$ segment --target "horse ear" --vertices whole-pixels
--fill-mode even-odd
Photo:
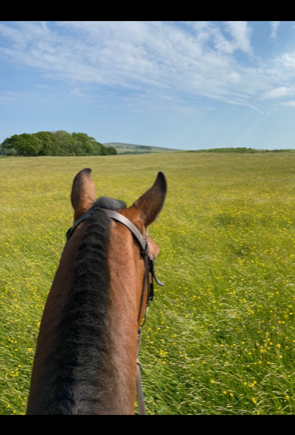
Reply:
[[[87,212],[94,202],[96,197],[95,192],[95,188],[94,183],[91,177],[91,168],[85,168],[78,173],[74,179],[72,188],[71,197],[71,202],[74,209],[74,221],[80,218],[83,214]]]
[[[140,216],[144,223],[146,227],[152,223],[157,217],[161,210],[163,206],[166,195],[167,189],[167,185],[165,177],[163,173],[159,172],[155,181],[153,185],[150,189],[134,202],[133,206],[139,211]]]

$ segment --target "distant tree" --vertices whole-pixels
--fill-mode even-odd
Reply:
[[[69,133],[63,130],[58,130],[58,131],[51,132],[56,136],[60,143],[61,155],[74,156],[76,155],[74,149],[74,144],[75,142],[73,136]]]
[[[10,137],[4,140],[0,146],[0,152],[7,155],[17,155],[17,150],[15,150],[11,141],[12,138]]]
[[[43,131],[34,134],[31,136],[38,138],[42,143],[42,147],[40,150],[38,155],[47,156],[56,156],[61,155],[61,149],[60,151],[61,146],[60,142],[56,136],[52,133],[47,131]]]
[[[6,150],[10,150],[14,149],[17,155],[28,156],[34,156],[38,155],[42,147],[42,141],[38,137],[34,137],[30,134],[25,133],[20,135],[14,135],[9,138],[5,139],[1,146]]]
[[[55,132],[43,131],[32,134],[13,135],[9,138],[6,138],[0,146],[0,153],[2,152],[8,155],[37,156],[70,156],[115,155],[117,154],[117,150],[112,147],[109,148],[104,146],[93,138],[84,133],[73,133],[71,134],[63,130],[53,131]]]
[[[109,151],[109,155],[117,155],[118,154],[116,149],[113,147],[107,147],[108,151]]]

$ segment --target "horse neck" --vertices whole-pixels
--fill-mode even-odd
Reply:
[[[134,414],[134,408],[136,392],[137,317],[140,298],[140,292],[144,270],[143,262],[140,256],[138,247],[134,241],[130,232],[122,225],[112,222],[110,228],[110,233],[108,251],[108,263],[109,277],[107,309],[103,339],[102,357],[98,360],[92,350],[88,346],[92,371],[85,383],[86,372],[90,365],[83,361],[74,369],[75,379],[71,374],[68,386],[63,373],[56,375],[65,365],[64,361],[58,362],[62,344],[59,337],[60,323],[62,321],[73,283],[73,273],[66,264],[73,264],[84,233],[83,225],[75,231],[75,235],[68,242],[50,292],[42,318],[33,368],[27,414],[65,413],[90,414]],[[84,358],[83,342],[80,350],[74,342],[78,353]],[[96,335],[90,341],[90,346],[95,343]],[[66,404],[63,397],[70,397]],[[65,386],[59,386],[64,382]]]

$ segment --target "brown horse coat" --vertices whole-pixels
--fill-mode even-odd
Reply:
[[[144,306],[137,322],[145,270],[139,246],[129,230],[122,224],[109,219],[100,207],[113,209],[128,218],[145,237],[147,227],[154,221],[162,209],[167,189],[164,173],[159,172],[154,185],[127,209],[123,202],[106,198],[95,200],[95,187],[90,175],[91,169],[84,169],[78,173],[74,180],[71,196],[75,221],[91,208],[93,211],[89,219],[80,223],[71,237],[67,242],[46,303],[42,318],[33,367],[27,411],[28,414],[134,414],[136,391],[136,368],[137,334],[144,311]],[[148,241],[150,253],[156,258],[160,249],[149,236]]]

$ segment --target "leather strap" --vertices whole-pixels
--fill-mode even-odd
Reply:
[[[147,230],[145,239],[140,232],[134,224],[122,215],[112,210],[101,208],[109,217],[121,223],[127,227],[132,233],[135,237],[139,244],[141,248],[141,254],[145,256],[148,252],[148,245],[147,240],[148,236],[148,232]],[[90,210],[84,214],[78,219],[75,222],[71,228],[67,231],[66,235],[67,241],[71,237],[74,232],[76,228],[80,223],[88,218],[91,214],[93,210]]]
[[[138,359],[141,341],[141,328],[139,328],[138,335],[138,339],[137,358],[136,363],[137,367],[136,380],[136,387],[137,395],[138,409],[139,415],[146,415],[145,410],[144,398],[142,386],[141,373],[142,368],[139,359]]]
[[[127,227],[135,237],[139,244],[141,248],[141,254],[145,256],[148,252],[148,245],[147,241],[148,235],[148,230],[146,233],[146,238],[143,238],[142,234],[140,232],[137,228],[130,220],[126,218],[122,215],[112,210],[106,209],[102,209],[109,217],[121,223]]]
[[[81,222],[85,220],[91,215],[92,211],[93,210],[90,210],[84,214],[78,219],[77,219],[72,227],[67,231],[66,236],[67,240],[71,237],[76,228],[80,223]]]
[[[135,238],[139,244],[141,248],[141,254],[143,257],[145,265],[145,272],[142,292],[139,311],[138,317],[138,321],[139,321],[142,309],[143,304],[145,299],[144,297],[146,292],[146,287],[148,283],[149,286],[149,263],[147,254],[148,254],[149,249],[147,240],[148,236],[148,231],[146,231],[146,238],[144,238],[140,232],[134,224],[130,220],[126,218],[122,215],[112,210],[106,209],[102,209],[109,217],[121,223],[128,228]]]
[[[143,285],[141,297],[140,303],[140,307],[139,309],[137,322],[139,322],[140,317],[144,300],[145,292],[147,284],[148,284],[149,287],[149,274],[148,261],[148,257],[146,256],[144,256],[143,261],[144,259],[145,268]]]
[[[138,409],[139,415],[146,415],[145,410],[144,398],[143,393],[141,377],[141,369],[142,371],[141,365],[138,359],[136,363],[137,365],[136,383],[137,397]]]

